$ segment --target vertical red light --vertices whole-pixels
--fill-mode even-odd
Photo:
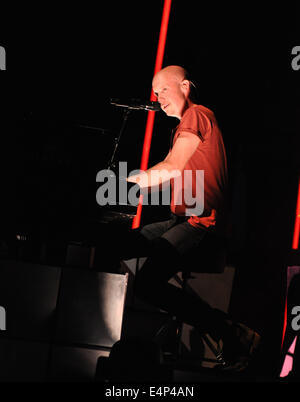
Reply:
[[[300,176],[299,174],[298,188],[298,192],[296,206],[296,212],[293,237],[292,246],[292,250],[297,250],[299,247],[300,227]],[[287,300],[285,300],[284,316],[283,323],[283,328],[282,341],[281,346],[283,346],[283,343],[285,335],[287,323]]]
[[[169,18],[172,0],[164,0],[164,4],[161,23],[158,45],[157,51],[154,72],[154,76],[162,67],[166,41],[168,26]],[[144,140],[140,169],[147,170],[150,151],[153,129],[154,124],[155,112],[151,111],[148,111]],[[140,197],[136,215],[133,220],[132,228],[138,228],[140,225],[142,208],[143,200],[142,194]],[[151,90],[150,100],[153,101],[156,99],[152,89]]]
[[[296,250],[299,246],[300,228],[300,177],[299,175],[298,192],[296,208],[296,213],[294,229],[293,241],[292,245],[292,249]]]

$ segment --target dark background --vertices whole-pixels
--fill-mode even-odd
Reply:
[[[110,97],[149,98],[160,25],[163,2],[113,1],[94,6],[84,3],[63,8],[61,4],[53,2],[40,6],[35,5],[17,6],[16,10],[3,10],[0,40],[7,53],[7,71],[0,73],[1,109],[2,198],[1,233],[4,237],[27,225],[44,225],[62,218],[72,220],[87,214],[97,216],[99,208],[95,203],[96,173],[106,165],[113,148],[113,140],[122,123],[122,111],[108,103]],[[212,5],[202,2],[173,0],[163,65],[178,64],[189,70],[199,91],[200,102],[214,111],[222,129],[228,153],[232,193],[232,260],[238,268],[231,309],[233,314],[264,334],[270,351],[268,363],[272,372],[276,367],[281,337],[282,308],[287,258],[292,240],[299,170],[299,115],[300,109],[299,88],[300,72],[291,69],[292,48],[300,44],[298,10],[288,3],[272,5],[266,9],[251,2],[242,6]],[[142,110],[131,114],[119,147],[118,159],[128,162],[129,170],[139,168],[147,113]],[[168,152],[170,131],[178,122],[159,111],[156,115],[149,165],[159,162]],[[80,126],[89,126],[110,131],[106,133]]]

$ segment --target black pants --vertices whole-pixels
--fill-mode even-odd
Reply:
[[[125,239],[123,234],[123,241],[120,250],[124,260],[136,257],[148,257],[140,270],[137,274],[136,281],[135,293],[137,297],[176,316],[183,321],[195,327],[201,332],[209,332],[216,340],[220,337],[224,328],[226,315],[222,312],[213,308],[207,303],[199,297],[193,294],[189,294],[168,282],[176,273],[185,269],[185,258],[191,250],[200,245],[205,236],[209,236],[206,231],[194,227],[187,222],[187,218],[173,215],[170,220],[146,225],[140,231],[132,230]],[[201,264],[201,255],[199,255],[199,261]]]

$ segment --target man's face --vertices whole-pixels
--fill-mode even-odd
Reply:
[[[168,116],[176,117],[180,119],[182,116],[183,111],[186,104],[186,99],[185,80],[182,80],[175,76],[175,77],[170,74],[165,73],[161,73],[156,75],[153,80],[153,90],[162,109]]]

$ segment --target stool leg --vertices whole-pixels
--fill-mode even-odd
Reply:
[[[182,342],[181,342],[183,327],[183,322],[179,320],[178,319],[177,331],[176,344],[177,342],[176,349],[176,359],[178,360],[182,355]],[[181,288],[184,290],[186,290],[187,284],[187,280],[190,276],[191,275],[182,273],[182,279]]]
[[[175,358],[178,360],[182,354],[182,344],[181,340],[183,327],[183,323],[184,322],[180,321],[177,326],[176,344],[175,354],[176,354]]]
[[[209,339],[206,334],[203,334],[202,337],[205,342],[207,345],[212,351],[216,357],[217,361],[222,365],[225,365],[226,363],[223,358],[222,353],[220,350],[216,349],[212,342]]]

